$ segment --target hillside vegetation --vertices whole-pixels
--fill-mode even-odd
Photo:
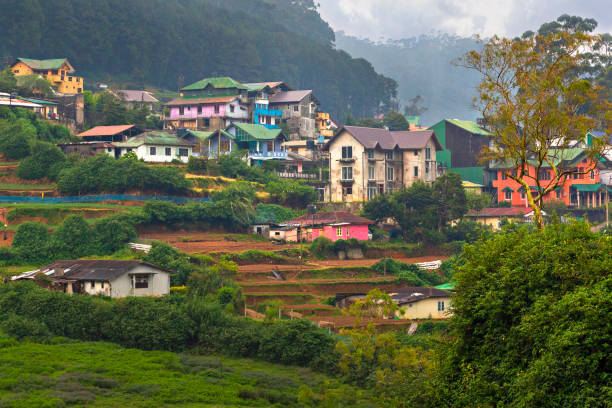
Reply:
[[[147,84],[174,90],[204,77],[226,75],[241,81],[285,81],[295,89],[313,89],[323,108],[342,118],[349,110],[356,116],[369,116],[388,103],[395,94],[397,85],[394,80],[377,74],[369,63],[362,59],[354,59],[344,52],[335,50],[329,45],[333,36],[310,2],[247,0],[227,2],[208,0],[111,0],[103,2],[93,2],[86,0],[7,0],[1,6],[4,23],[0,27],[0,56],[43,58],[68,57],[78,73],[86,76],[85,85],[91,85],[91,79],[117,83],[127,87],[138,87]],[[314,39],[301,36],[296,31],[318,37]],[[292,33],[286,26],[295,27]],[[217,7],[223,5],[232,9]]]

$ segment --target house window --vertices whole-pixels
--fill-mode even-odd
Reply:
[[[103,290],[105,286],[105,282],[101,282],[101,287]]]
[[[505,191],[505,200],[510,201],[512,200],[512,192],[510,191]]]
[[[204,126],[206,127],[210,127],[210,119],[205,119],[204,122]]]
[[[414,156],[418,156],[419,152],[418,150],[414,150]]]
[[[394,179],[394,168],[390,167],[388,168],[387,169],[387,180],[389,181],[393,181]]]
[[[367,192],[367,196],[368,200],[370,200],[374,198],[376,196],[377,192],[377,188],[375,187],[368,187]]]
[[[80,82],[80,77],[76,77],[76,82]]]
[[[19,73],[19,70],[17,69],[13,71],[15,72],[13,73]]]
[[[342,167],[342,180],[352,180],[353,178],[353,168],[348,166],[344,166],[346,167]]]
[[[352,195],[352,187],[343,187],[343,194],[344,196],[351,195]]]
[[[214,113],[218,114],[220,110],[219,105],[214,105]]]
[[[156,155],[156,147],[150,147],[150,155]]]
[[[507,173],[503,171],[501,173],[501,179],[503,180],[507,180],[508,178]]]
[[[525,191],[521,191],[521,199],[524,200],[526,199],[526,195]]]
[[[353,157],[352,154],[352,146],[343,146],[342,149],[342,159],[350,159]]]
[[[235,106],[234,105],[230,105],[230,111],[232,114],[235,110]]]
[[[426,156],[426,160],[430,160],[431,158],[431,150],[430,148],[426,148],[425,150]]]
[[[541,169],[539,172],[539,178],[542,180],[551,180],[551,173],[549,170],[545,170]]]
[[[438,301],[438,311],[444,311],[445,309],[445,302],[443,301]]]
[[[370,149],[368,150],[367,151],[367,155],[368,159],[374,159],[374,150]]]
[[[349,233],[349,228],[351,227],[347,226],[346,229],[346,235],[348,238],[350,231]]]
[[[393,160],[393,151],[389,151],[391,152],[387,152],[386,155],[387,160]]]
[[[274,151],[274,145],[273,141],[268,141],[266,142],[267,146],[267,151],[270,152]]]
[[[590,179],[593,180],[595,179],[595,172],[596,171],[592,170],[590,172]]]
[[[168,147],[166,147],[165,150],[165,154],[166,156],[170,156],[171,155],[171,151],[172,149]]]
[[[336,232],[338,237],[342,236],[342,227],[337,227]]]
[[[186,148],[179,148],[179,150],[178,155],[181,156],[188,156],[188,149]]]
[[[184,108],[185,107],[181,106],[179,108],[179,115],[184,115]]]
[[[91,281],[90,284],[91,289],[94,290],[95,288],[95,281]]]
[[[68,77],[68,81],[71,82],[72,82],[72,77]]]
[[[375,167],[373,166],[369,166],[368,169],[368,179],[370,180],[374,180],[375,178]]]
[[[57,75],[58,73],[58,71],[56,70],[54,70],[52,71],[53,75]]]
[[[198,114],[201,115],[202,113],[203,108],[202,105],[199,105],[198,108]]]
[[[78,88],[77,91],[78,93],[82,93],[82,88]]]
[[[148,288],[149,279],[148,276],[136,276],[135,279],[135,288],[138,289],[144,289]]]
[[[426,175],[427,173],[428,175],[430,171],[429,166],[430,165],[426,165],[425,168]]]
[[[419,170],[418,166],[414,166],[413,169],[413,171],[414,177],[418,177],[419,175]]]
[[[294,105],[293,110],[295,111],[293,112],[297,112],[299,111],[299,107],[298,105]]]

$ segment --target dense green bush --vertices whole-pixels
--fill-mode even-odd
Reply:
[[[205,174],[208,169],[207,165],[208,161],[207,159],[201,157],[189,156],[187,164],[187,172],[195,174]]]
[[[260,358],[268,361],[326,369],[331,369],[335,363],[334,340],[307,320],[282,321],[264,324],[226,313],[219,303],[206,301],[201,297],[189,298],[178,304],[170,298],[131,298],[108,300],[91,296],[71,295],[42,289],[29,282],[19,282],[13,284],[0,286],[0,321],[9,320],[12,333],[24,334],[29,326],[46,335],[45,326],[52,335],[85,340],[102,340],[147,350],[156,349],[179,351],[194,347],[246,357]]]
[[[65,194],[114,193],[121,193],[130,191],[149,192],[168,194],[186,194],[192,185],[191,181],[185,178],[179,169],[173,167],[155,166],[148,166],[143,162],[127,158],[116,159],[104,154],[81,159],[61,171],[58,177],[58,190]]]
[[[272,200],[277,203],[289,206],[293,208],[304,208],[317,200],[318,195],[313,187],[300,182],[299,181],[278,179],[277,181],[270,181],[266,186],[266,190],[270,195]]]
[[[43,262],[48,259],[49,234],[45,225],[37,222],[25,222],[19,225],[12,242],[12,247],[15,251],[15,255],[29,262]]]
[[[36,128],[27,120],[23,118],[20,118],[15,120],[0,120],[0,152],[6,157],[10,159],[21,159],[28,156],[30,153],[30,142],[36,138]]]
[[[334,247],[334,243],[328,238],[323,236],[319,236],[313,241],[310,246],[310,251],[313,256],[319,259],[326,259],[330,257],[335,256]]]
[[[20,161],[17,171],[17,176],[23,179],[31,180],[46,177],[52,180],[56,179],[59,166],[65,161],[66,157],[56,145],[46,142],[36,141],[31,144],[29,156]]]
[[[440,374],[439,399],[451,406],[544,407],[579,406],[601,407],[610,406],[610,348],[612,309],[612,239],[591,232],[587,223],[553,224],[541,231],[525,226],[510,226],[497,233],[463,249],[464,263],[456,267],[453,277],[456,281],[456,292],[453,302],[451,344],[442,352],[445,356]]]
[[[268,204],[260,203],[256,206],[254,218],[253,223],[263,223],[271,221],[277,223],[281,223],[292,219],[304,214],[304,211],[295,210],[290,208],[284,207],[280,205],[274,204]]]
[[[397,276],[400,280],[411,286],[435,286],[445,282],[435,271],[428,271],[420,268],[416,265],[399,262],[389,258],[384,259],[379,261],[371,267],[371,268],[379,273]]]

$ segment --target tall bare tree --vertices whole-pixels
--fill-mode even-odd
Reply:
[[[575,141],[583,139],[589,130],[598,129],[609,131],[612,127],[612,114],[610,101],[602,87],[579,73],[587,52],[592,51],[600,39],[596,36],[578,31],[562,31],[541,35],[534,35],[519,39],[510,39],[494,37],[484,43],[481,51],[472,51],[456,61],[458,65],[478,71],[482,77],[474,102],[491,128],[491,144],[482,151],[481,159],[484,163],[490,160],[507,164],[509,169],[506,175],[524,188],[529,206],[533,209],[538,228],[543,228],[542,204],[545,196],[564,184],[566,179],[573,174],[585,174],[593,169],[604,152],[606,144],[604,138],[592,137],[592,143],[584,149],[590,165],[580,171],[575,167],[567,166],[567,150]],[[540,169],[552,169],[550,180],[543,178]],[[535,167],[535,174],[526,171],[528,165]],[[535,192],[530,188],[535,183]]]

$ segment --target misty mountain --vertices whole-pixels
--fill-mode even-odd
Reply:
[[[444,118],[458,118],[468,120],[475,120],[479,115],[472,107],[472,98],[476,96],[476,87],[479,81],[478,74],[450,64],[453,60],[470,50],[478,48],[476,39],[443,34],[435,36],[424,36],[381,43],[376,43],[366,39],[360,39],[346,35],[342,32],[336,32],[336,47],[345,51],[356,58],[364,58],[370,62],[378,72],[394,79],[398,82],[398,96],[401,104],[409,104],[409,100],[420,94],[424,100],[420,105],[429,108],[421,116],[421,123],[429,126]]]

